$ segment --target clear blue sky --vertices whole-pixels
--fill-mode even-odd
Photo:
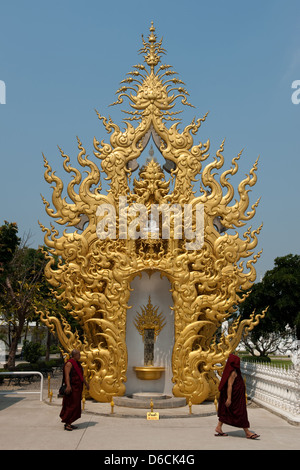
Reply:
[[[0,2],[0,79],[6,84],[6,104],[0,104],[0,154],[1,162],[0,185],[0,224],[5,220],[17,222],[20,234],[32,232],[31,246],[36,247],[44,241],[37,220],[49,227],[50,220],[45,213],[40,192],[49,200],[51,192],[48,184],[44,181],[43,152],[59,176],[65,177],[57,144],[76,162],[76,134],[81,139],[89,154],[93,156],[93,137],[108,140],[108,136],[95,114],[95,108],[121,125],[123,117],[119,107],[109,108],[121,81],[134,65],[142,60],[138,53],[141,43],[141,34],[148,35],[150,21],[154,21],[157,37],[163,36],[163,44],[167,51],[164,62],[172,65],[186,85],[195,109],[184,107],[183,124],[188,124],[194,115],[200,117],[209,111],[209,117],[197,136],[202,141],[211,140],[211,159],[224,137],[226,141],[225,149],[226,169],[230,166],[231,159],[245,147],[239,173],[233,181],[240,182],[259,154],[258,182],[251,194],[251,202],[262,196],[257,215],[251,223],[254,228],[264,222],[258,248],[264,251],[257,264],[258,280],[273,264],[274,258],[290,253],[299,254],[300,106],[292,103],[292,82],[300,79],[300,0],[253,0],[177,1],[118,1],[36,0]]]

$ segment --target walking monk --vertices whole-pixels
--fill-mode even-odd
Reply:
[[[71,424],[81,417],[81,402],[83,387],[84,383],[88,390],[89,387],[83,375],[83,369],[79,361],[80,359],[80,351],[74,349],[71,354],[71,358],[65,363],[63,372],[64,376],[64,382],[66,385],[66,390],[64,396],[63,395],[62,409],[60,413],[60,417],[63,423],[65,423],[64,428],[65,430],[70,431],[77,428]]]
[[[240,364],[240,358],[234,354],[230,354],[223,372],[219,387],[220,395],[219,399],[218,412],[219,421],[215,431],[216,432],[215,436],[229,436],[221,430],[224,423],[233,426],[243,428],[246,436],[249,439],[255,439],[259,437],[257,433],[252,433],[249,429],[250,425],[248,419],[246,404],[245,389],[245,385],[241,375]]]

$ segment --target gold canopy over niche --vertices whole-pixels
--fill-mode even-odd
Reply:
[[[113,121],[97,113],[110,137],[110,143],[94,139],[95,156],[101,161],[102,171],[87,155],[82,143],[78,138],[78,162],[88,175],[71,166],[69,157],[60,148],[64,170],[73,176],[67,187],[68,198],[63,196],[63,184],[44,156],[46,181],[53,185],[52,202],[54,208],[43,198],[47,214],[66,227],[61,236],[53,226],[49,229],[40,224],[45,236],[49,259],[45,272],[47,278],[53,287],[57,298],[65,303],[66,307],[80,326],[80,335],[72,330],[65,318],[56,318],[49,312],[40,312],[42,321],[57,334],[63,349],[69,353],[74,348],[80,349],[82,363],[90,383],[90,397],[102,402],[110,401],[112,396],[124,395],[127,369],[126,318],[132,278],[145,271],[150,274],[157,271],[170,280],[173,299],[175,337],[172,358],[173,396],[185,396],[195,403],[214,398],[217,392],[218,380],[215,371],[222,370],[228,356],[237,347],[243,331],[251,330],[258,322],[260,314],[243,321],[235,320],[227,334],[217,335],[222,323],[231,317],[256,278],[254,265],[259,255],[253,253],[261,227],[254,231],[249,227],[241,237],[237,230],[254,216],[258,201],[249,208],[248,189],[256,183],[257,161],[237,187],[239,198],[232,203],[234,190],[228,178],[237,173],[241,152],[231,161],[231,166],[218,177],[214,170],[221,170],[224,162],[222,142],[213,161],[202,166],[209,156],[210,142],[194,144],[193,138],[206,118],[195,119],[181,132],[177,129],[180,111],[173,110],[176,103],[191,106],[187,99],[188,93],[169,65],[162,64],[162,39],[158,43],[152,23],[147,42],[144,38],[140,52],[144,57],[144,63],[136,65],[121,83],[116,104],[128,99],[131,107],[127,112],[126,127],[123,132]],[[140,230],[140,236],[124,236],[124,229],[120,222],[120,195],[127,206],[127,223],[132,222],[137,213],[135,209],[144,206],[148,218],[152,205],[182,208],[187,205],[192,208],[192,228],[195,228],[195,208],[204,207],[203,242],[197,249],[187,249],[187,236],[178,237],[172,229],[168,238],[162,236],[161,225],[155,235],[143,236],[140,219],[135,233]],[[165,181],[165,172],[154,159],[141,167],[130,190],[130,177],[138,165],[138,159],[148,143],[151,137],[167,163],[162,167],[170,173],[170,179]],[[107,194],[102,193],[100,178],[103,171],[110,184]],[[104,219],[108,236],[100,237],[97,228]],[[200,180],[198,197],[192,188],[197,176]],[[170,220],[174,227],[175,210]],[[242,258],[249,258],[245,266]],[[170,180],[175,186],[170,191]]]

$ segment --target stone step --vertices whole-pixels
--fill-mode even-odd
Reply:
[[[113,400],[115,405],[124,407],[150,409],[150,403],[152,399],[154,409],[172,408],[176,408],[186,406],[186,398],[182,397],[176,397],[163,394],[158,394],[157,392],[151,393],[145,393],[134,393],[133,395],[120,397],[114,397]]]
[[[131,395],[128,396],[133,399],[148,400],[150,401],[152,399],[168,399],[173,397],[171,396],[166,394],[155,392],[137,392],[139,393],[134,393]]]

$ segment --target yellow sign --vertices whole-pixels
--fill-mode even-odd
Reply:
[[[159,420],[159,413],[157,412],[147,412],[147,420]]]

